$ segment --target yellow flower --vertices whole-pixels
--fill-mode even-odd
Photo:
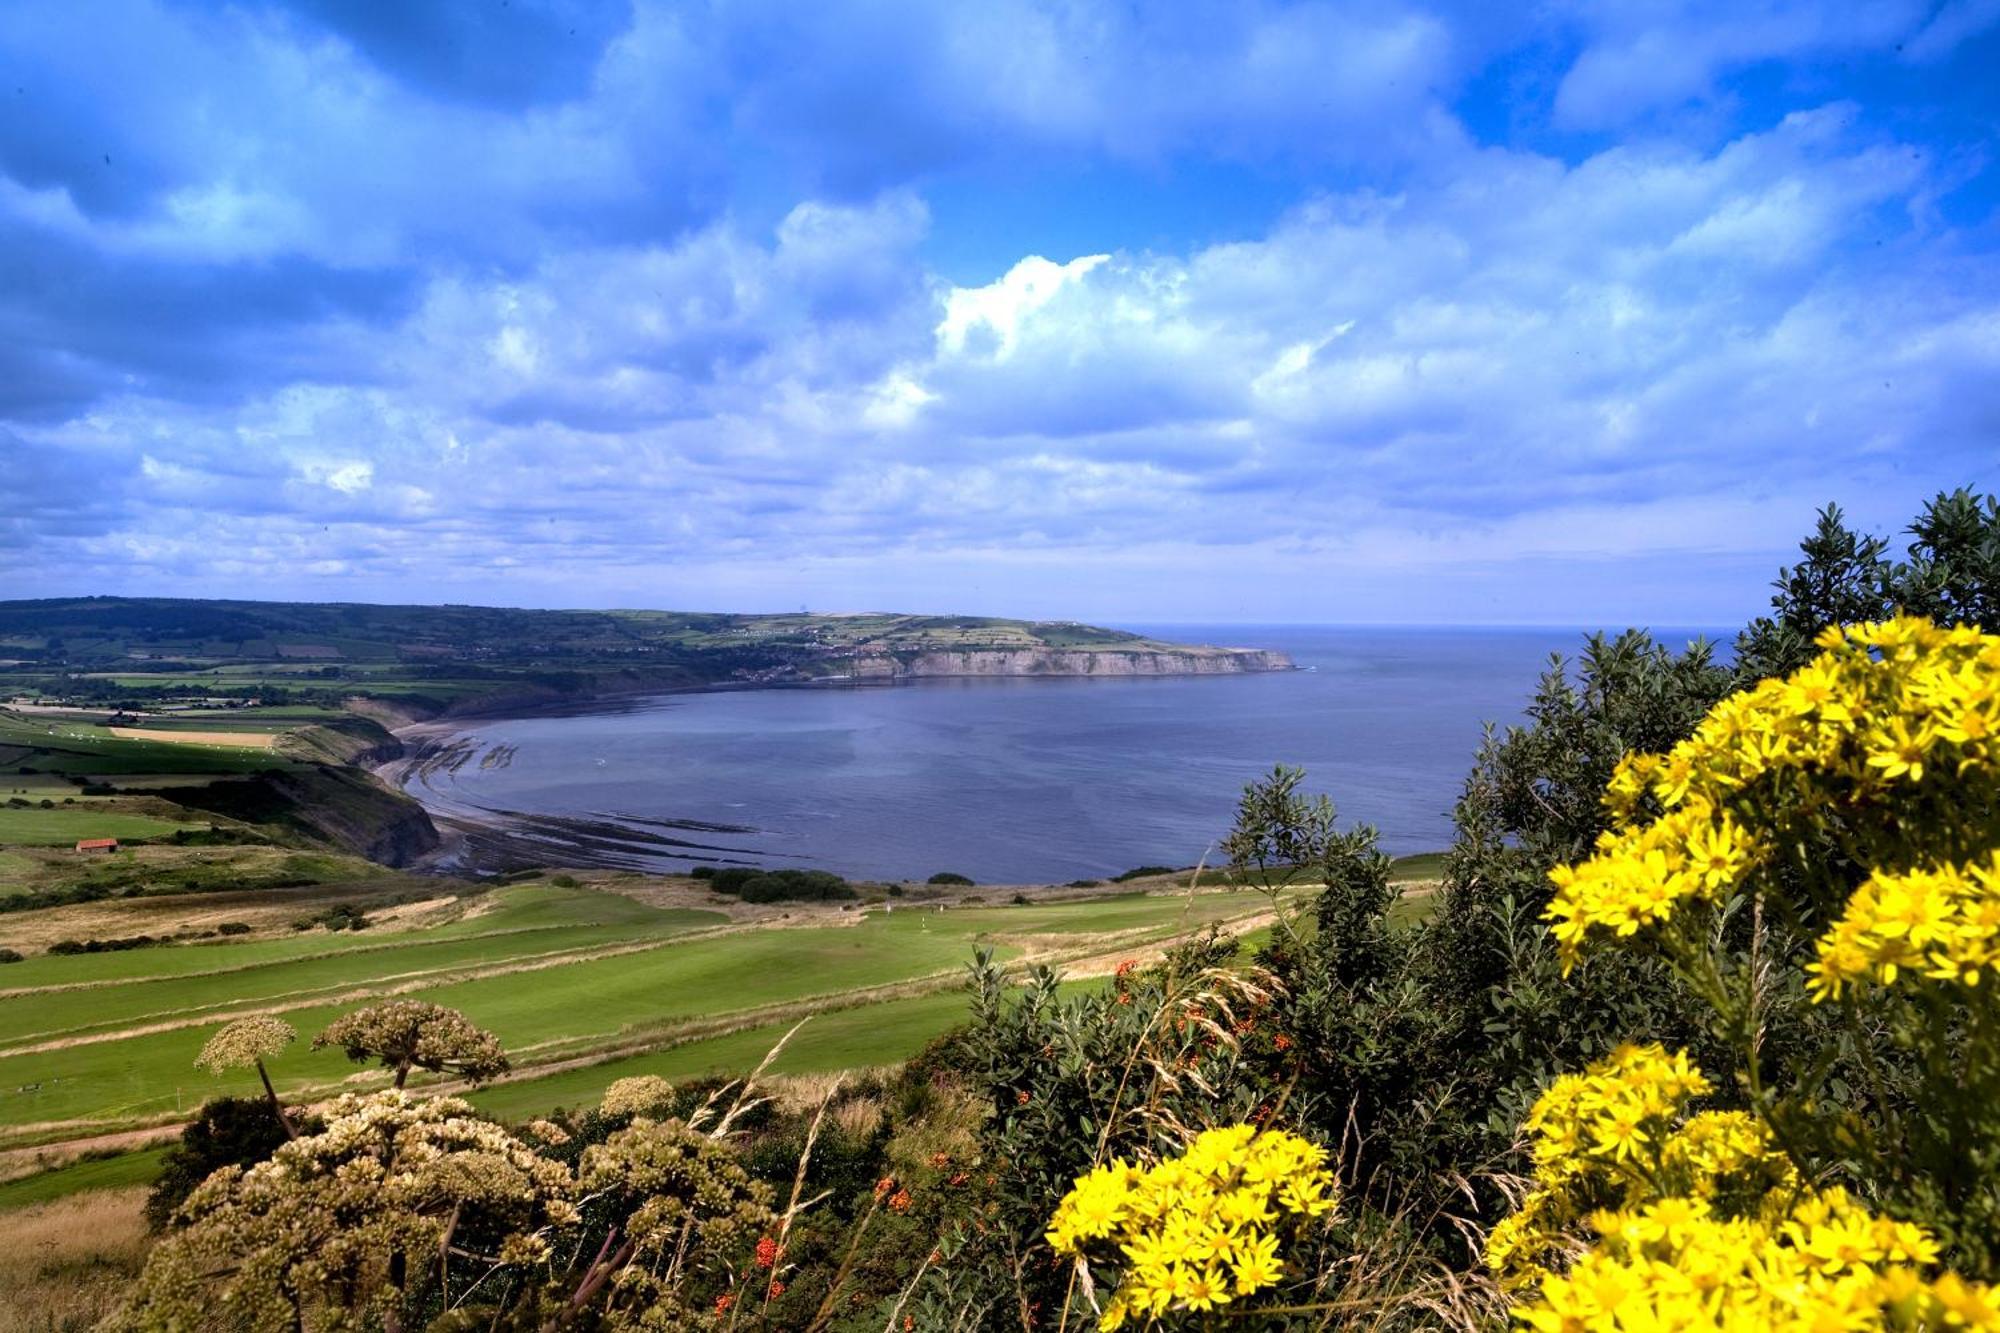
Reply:
[[[1100,1319],[1100,1327],[1117,1327],[1133,1316],[1155,1318],[1172,1310],[1204,1311],[1277,1284],[1285,1271],[1278,1257],[1281,1229],[1330,1213],[1337,1203],[1324,1149],[1293,1134],[1232,1125],[1199,1134],[1182,1155],[1145,1169],[1119,1160],[1078,1178],[1051,1218],[1046,1237],[1055,1251],[1110,1263],[1122,1269],[1121,1280]]]
[[[1806,1189],[1761,1125],[1743,1112],[1701,1112],[1674,1123],[1690,1098],[1709,1092],[1708,1082],[1684,1055],[1652,1046],[1631,1046],[1549,1086],[1528,1118],[1539,1163],[1553,1146],[1573,1156],[1489,1235],[1485,1257],[1504,1289],[1517,1294],[1512,1316],[1522,1328],[1580,1333],[1597,1330],[1793,1330],[1968,1327],[2000,1330],[2000,1302],[1993,1292],[1947,1273],[1932,1275],[1940,1250],[1922,1227],[1874,1215],[1839,1189]],[[1647,1127],[1628,1155],[1579,1154],[1567,1137],[1555,1137],[1579,1122],[1598,1135],[1607,1124]],[[1595,1237],[1564,1273],[1559,1259],[1582,1245],[1585,1218]],[[1722,1212],[1717,1199],[1749,1200],[1739,1215]],[[1611,1208],[1586,1201],[1618,1199]]]

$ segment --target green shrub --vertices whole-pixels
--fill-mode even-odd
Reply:
[[[707,877],[716,892],[734,896],[739,894],[744,884],[764,873],[762,867],[721,867],[712,869],[712,873]]]
[[[859,895],[844,879],[829,872],[817,870],[791,870],[787,869],[758,875],[745,882],[738,891],[744,901],[755,903],[786,901],[826,901],[855,899]]]
[[[165,938],[142,934],[134,937],[79,940],[67,939],[51,945],[47,951],[51,956],[65,956],[125,951],[150,947],[168,942]]]
[[[289,1138],[267,1100],[262,1098],[221,1097],[207,1101],[184,1131],[178,1144],[166,1153],[144,1209],[148,1223],[154,1231],[166,1230],[183,1200],[213,1172],[227,1166],[245,1166],[265,1160]],[[316,1133],[321,1128],[316,1121],[301,1126],[303,1132]]]
[[[0,948],[0,964],[15,963],[23,961],[24,955],[11,948]]]
[[[1128,870],[1113,877],[1111,882],[1120,883],[1142,878],[1149,878],[1178,873],[1177,868],[1158,865],[1142,865]]]
[[[932,875],[927,879],[926,883],[932,885],[973,886],[975,881],[964,875],[952,872],[939,872]]]
[[[783,901],[820,901],[853,900],[859,896],[850,884],[838,875],[822,870],[785,869],[768,871],[760,868],[731,867],[716,870],[708,879],[716,892],[737,896],[747,902],[764,903]]]

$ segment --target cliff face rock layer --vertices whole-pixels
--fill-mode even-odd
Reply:
[[[1284,653],[1252,649],[1093,651],[1070,651],[1053,649],[937,650],[859,655],[839,664],[860,678],[1022,676],[1108,677],[1229,674],[1292,669],[1293,664]]]
[[[394,868],[411,865],[439,847],[440,838],[422,805],[356,770],[325,765],[309,769],[273,770],[250,777],[215,782],[205,787],[168,789],[159,794],[184,806],[271,828],[304,842],[327,844]]]

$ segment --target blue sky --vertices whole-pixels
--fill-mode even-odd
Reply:
[[[1827,500],[1892,533],[1937,489],[2000,481],[2000,0],[1265,4],[719,2],[710,4],[16,1],[0,12],[0,596],[109,592],[543,605],[963,611],[1107,620],[1732,624],[1759,609],[1777,567]]]

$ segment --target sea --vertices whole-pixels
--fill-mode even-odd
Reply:
[[[411,794],[458,819],[537,820],[545,844],[565,820],[636,834],[611,860],[637,868],[679,872],[704,863],[824,868],[855,879],[910,880],[945,871],[1000,885],[1106,878],[1141,865],[1189,866],[1216,857],[1243,786],[1281,763],[1306,769],[1306,789],[1332,797],[1343,824],[1373,824],[1384,849],[1397,855],[1445,848],[1452,838],[1450,816],[1486,727],[1516,724],[1552,654],[1575,658],[1585,631],[1547,628],[1417,628],[1161,624],[1123,626],[1160,639],[1282,650],[1297,670],[1224,676],[1093,679],[982,679],[709,691],[623,701],[603,711],[469,723],[465,761],[409,780]],[[1697,636],[1727,645],[1723,630],[1654,629],[1676,649]],[[563,862],[558,832],[548,861]]]

